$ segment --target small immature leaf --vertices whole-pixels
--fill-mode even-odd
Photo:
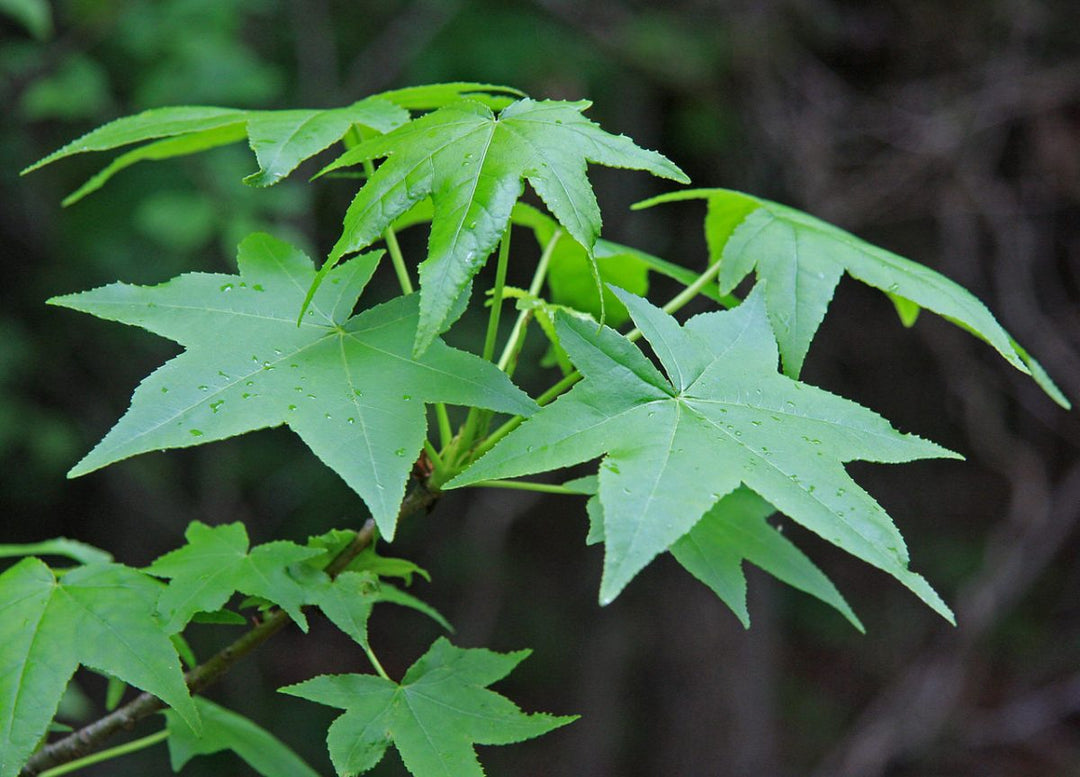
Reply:
[[[743,483],[796,521],[849,552],[893,575],[943,616],[951,619],[951,612],[921,576],[909,571],[906,545],[885,511],[849,477],[842,465],[851,460],[895,462],[955,454],[919,438],[898,433],[881,417],[854,403],[776,373],[777,348],[759,290],[733,311],[701,314],[682,325],[640,297],[617,291],[667,372],[666,379],[638,349],[614,331],[560,316],[560,341],[585,379],[509,434],[473,466],[446,485],[451,488],[484,480],[529,474],[579,463],[606,454],[598,472],[606,551],[600,601],[609,603],[644,566],[693,528],[709,508]]]
[[[924,307],[952,321],[994,347],[1012,366],[1032,376],[1053,400],[1067,409],[1069,402],[1035,362],[1021,350],[984,305],[963,287],[922,265],[861,240],[846,231],[790,207],[734,191],[722,189],[702,189],[662,195],[637,204],[636,209],[683,199],[704,198],[708,204],[705,228],[712,261],[723,262],[718,281],[721,293],[728,293],[752,270],[765,287],[765,305],[780,349],[785,373],[797,378],[811,342],[825,314],[839,280],[844,273],[887,293],[897,304],[899,314],[906,325],[912,324],[917,307]]]
[[[299,328],[295,317],[315,274],[311,261],[297,249],[262,233],[246,237],[239,249],[240,275],[190,273],[153,288],[118,284],[54,299],[49,302],[140,327],[177,341],[187,349],[146,378],[135,391],[130,409],[106,436],[69,474],[73,477],[146,451],[195,445],[285,423],[365,500],[383,536],[391,538],[411,467],[422,446],[426,430],[425,402],[444,401],[527,415],[536,405],[492,364],[437,341],[421,358],[411,355],[417,327],[417,301],[414,296],[397,298],[349,318],[354,305],[376,266],[379,255],[362,255],[336,269],[316,295]]]
[[[528,654],[526,650],[503,655],[482,649],[459,649],[441,637],[406,673],[400,684],[372,675],[323,675],[279,691],[346,710],[330,727],[327,740],[330,756],[339,777],[347,777],[369,770],[380,761],[392,741],[413,777],[484,777],[473,744],[509,744],[538,736],[573,721],[576,716],[526,715],[512,702],[486,687],[508,675]]]
[[[318,777],[318,773],[309,766],[286,745],[249,719],[200,697],[196,697],[195,702],[203,723],[202,733],[196,732],[181,718],[172,711],[165,710],[169,735],[167,740],[171,767],[177,773],[195,756],[212,754],[225,750],[232,750],[262,777]]]
[[[199,727],[199,716],[184,682],[177,653],[155,615],[155,605],[163,585],[139,571],[116,564],[100,563],[73,569],[59,578],[40,560],[27,557],[0,575],[0,777],[15,777],[47,729],[72,674],[80,664],[108,674],[162,698],[191,726]]]
[[[586,175],[586,162],[648,171],[661,177],[686,182],[684,173],[660,154],[637,147],[627,137],[610,135],[581,115],[590,102],[535,101],[525,98],[503,109],[498,117],[486,106],[470,100],[458,101],[348,150],[323,172],[388,157],[363,186],[346,213],[343,233],[322,270],[327,271],[343,256],[371,245],[393,221],[427,196],[433,200],[433,216],[427,258],[420,266],[421,312],[416,351],[423,352],[433,339],[453,323],[454,302],[463,295],[508,226],[513,208],[527,179],[565,230],[591,254],[601,228],[600,213]]]
[[[288,566],[320,554],[318,550],[283,541],[262,544],[248,551],[249,541],[245,526],[240,522],[214,527],[194,520],[185,533],[187,544],[158,558],[145,570],[148,574],[172,579],[158,602],[158,610],[167,621],[164,629],[170,633],[181,631],[197,612],[214,612],[220,609],[235,592],[261,597],[281,607],[306,633],[307,622],[300,608],[305,600],[305,591],[287,571]]]

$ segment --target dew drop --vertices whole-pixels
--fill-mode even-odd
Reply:
[[[168,393],[169,389],[166,387],[161,387],[161,393],[164,394]]]
[[[325,419],[328,420],[332,420],[332,415],[328,412],[324,414]]]
[[[354,395],[357,397],[362,397],[363,395],[362,391],[359,389],[354,389]]]
[[[473,221],[469,223],[469,229],[476,229],[478,225],[478,221]]]
[[[249,380],[245,382],[245,386],[247,386],[249,387],[254,385],[254,382],[251,380]]]
[[[297,406],[293,404],[289,404],[291,405],[288,405],[288,410],[293,411],[297,410]]]
[[[406,452],[404,448],[399,448],[395,451],[395,455],[399,457],[404,457]]]
[[[264,291],[264,287],[260,284],[254,284],[252,287],[253,291],[260,292]]]
[[[219,411],[225,400],[217,400],[217,401],[210,403],[209,407],[213,413],[217,413]]]
[[[893,292],[897,291],[899,288],[899,283],[894,282],[888,286],[888,291]]]
[[[316,395],[312,393],[308,393],[306,396],[310,399],[317,399]]]
[[[836,491],[836,495],[837,497],[841,497],[845,495],[846,491],[844,488],[838,488]]]
[[[208,386],[206,385],[199,385],[197,389],[204,392],[208,390]]]
[[[232,283],[227,283],[219,287],[221,292],[227,292],[231,291],[234,287]]]
[[[759,420],[752,420],[751,423],[753,426],[757,427],[761,426],[763,422]]]
[[[301,386],[294,386],[294,390],[297,392],[303,392],[303,387]]]
[[[412,399],[411,395],[407,394],[403,394],[401,398],[405,401],[409,401]]]
[[[355,423],[355,419],[352,417],[348,417],[347,419],[347,423],[349,424],[353,424]]]
[[[204,434],[201,430],[193,428],[189,430],[190,435],[196,437],[200,437]]]

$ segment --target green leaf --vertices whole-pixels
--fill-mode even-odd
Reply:
[[[245,178],[245,182],[255,186],[270,186],[287,176],[302,162],[342,139],[353,125],[384,133],[406,122],[410,111],[436,108],[467,95],[494,108],[502,108],[512,100],[507,95],[521,95],[518,91],[505,87],[467,82],[409,87],[371,96],[345,107],[331,109],[266,111],[197,106],[175,106],[150,110],[113,121],[68,144],[23,170],[25,174],[51,163],[76,154],[108,150],[149,140],[158,140],[121,155],[62,202],[66,206],[99,189],[115,174],[139,161],[165,159],[199,152],[247,138],[260,166],[259,171]],[[34,4],[20,3],[28,8]]]
[[[100,563],[107,563],[113,561],[113,556],[105,551],[82,542],[65,538],[56,538],[36,543],[22,544],[6,544],[0,545],[0,558],[26,556],[61,556],[69,558],[86,565]]]
[[[766,521],[776,511],[773,506],[745,487],[739,487],[718,501],[688,533],[671,545],[670,553],[685,569],[711,589],[733,612],[744,626],[750,628],[750,619],[746,601],[747,587],[741,561],[747,560],[791,586],[805,592],[834,607],[862,633],[865,629],[846,601],[832,583],[802,552]],[[592,496],[586,505],[590,521],[587,545],[604,541],[603,509],[596,495],[598,486],[597,477],[586,477],[563,484]]]
[[[199,444],[285,423],[365,500],[383,536],[392,538],[407,479],[426,434],[425,402],[444,401],[527,415],[536,405],[492,364],[437,341],[422,358],[411,355],[417,322],[416,296],[395,299],[349,318],[352,310],[378,261],[378,255],[363,255],[337,268],[316,296],[298,328],[295,315],[315,274],[311,261],[297,249],[262,233],[246,238],[239,248],[240,275],[191,273],[152,288],[115,284],[88,292],[50,299],[51,303],[141,327],[182,344],[186,350],[147,377],[136,390],[129,410],[97,446],[70,471],[74,477],[139,453]]]
[[[169,735],[167,740],[171,767],[177,773],[195,756],[212,754],[225,750],[233,751],[263,777],[318,777],[318,773],[309,766],[286,745],[249,719],[200,697],[196,697],[195,702],[203,723],[202,734],[195,731],[181,718],[171,711],[164,711]]]
[[[481,649],[458,649],[441,637],[406,673],[401,684],[372,675],[323,675],[299,684],[280,688],[282,692],[346,710],[330,727],[327,740],[331,759],[339,776],[344,777],[369,770],[379,762],[392,741],[407,768],[416,777],[484,777],[473,744],[509,744],[538,736],[573,721],[577,716],[527,715],[506,698],[486,688],[507,675],[528,655],[528,651],[501,654]]]
[[[155,605],[163,585],[140,572],[117,564],[96,564],[72,569],[59,579],[41,560],[27,557],[0,575],[0,777],[15,777],[47,729],[71,676],[80,664],[111,675],[161,698],[192,726],[199,727],[198,713],[187,690],[175,649],[155,616]]]
[[[194,520],[185,533],[187,544],[158,558],[145,570],[148,574],[172,579],[158,602],[158,610],[167,620],[165,628],[169,633],[181,631],[197,612],[214,612],[219,610],[235,592],[264,598],[281,607],[306,633],[307,622],[300,608],[305,599],[305,590],[287,573],[288,566],[320,554],[317,549],[306,548],[287,541],[264,543],[248,552],[249,540],[243,523],[235,523],[213,527]]]
[[[824,316],[840,278],[845,272],[866,284],[886,292],[896,303],[904,325],[912,324],[916,306],[926,308],[950,320],[991,345],[1014,367],[1032,376],[1054,401],[1067,408],[1071,405],[1038,364],[1024,354],[983,304],[960,285],[924,266],[862,240],[845,231],[798,210],[777,203],[724,189],[702,189],[662,195],[637,204],[635,209],[684,199],[703,198],[709,203],[705,226],[712,261],[723,262],[718,281],[721,293],[728,293],[752,270],[764,284],[766,308],[782,354],[784,373],[797,378],[812,340]]]
[[[749,627],[749,614],[746,607],[746,582],[740,563],[745,559],[789,585],[813,596],[835,608],[860,631],[864,631],[862,624],[834,585],[802,552],[765,520],[776,511],[773,506],[745,488],[738,488],[715,504],[690,531],[671,546],[670,551],[684,568],[708,586],[733,610],[744,626]]]
[[[408,607],[426,615],[448,631],[453,631],[452,627],[437,610],[418,599],[379,580],[373,573],[345,571],[332,580],[324,574],[310,576],[305,582],[307,603],[317,605],[332,623],[362,646],[368,647],[367,624],[373,605],[382,602],[388,602]]]
[[[560,341],[585,379],[508,435],[474,465],[447,484],[448,488],[564,467],[606,454],[599,468],[599,498],[602,503],[606,552],[599,600],[609,603],[644,566],[693,528],[714,503],[743,483],[796,521],[854,555],[893,575],[939,613],[951,620],[951,612],[921,576],[909,571],[905,543],[887,514],[844,470],[843,463],[854,460],[897,462],[955,454],[915,436],[897,433],[883,418],[857,404],[776,373],[778,354],[760,290],[732,311],[700,314],[681,327],[673,318],[639,297],[617,290],[667,372],[666,379],[639,350],[615,331],[560,316]]]
[[[346,213],[343,232],[320,273],[328,271],[343,255],[368,247],[382,235],[385,228],[423,198],[432,197],[433,215],[427,258],[420,266],[421,314],[416,349],[420,353],[453,322],[454,303],[467,289],[508,226],[514,206],[527,179],[565,230],[592,255],[601,227],[600,213],[585,172],[587,162],[649,171],[659,176],[685,182],[686,175],[662,155],[636,147],[627,137],[610,135],[581,115],[590,102],[535,101],[525,98],[507,107],[496,117],[488,107],[472,101],[455,102],[351,149],[322,172],[388,157],[362,187]]]

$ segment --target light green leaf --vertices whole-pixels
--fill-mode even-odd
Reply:
[[[339,776],[344,777],[369,770],[379,762],[392,741],[413,777],[484,777],[473,744],[509,744],[538,736],[573,721],[576,716],[527,715],[506,698],[486,688],[507,675],[528,655],[528,651],[501,654],[481,649],[459,649],[441,637],[406,673],[401,684],[372,675],[323,675],[299,684],[280,688],[281,692],[346,710],[330,727],[327,740],[331,759]]]
[[[411,355],[417,322],[416,296],[398,298],[349,317],[377,262],[378,255],[363,255],[334,270],[297,327],[296,314],[315,274],[311,261],[297,249],[262,233],[247,237],[239,249],[240,275],[191,273],[152,288],[115,284],[88,292],[51,299],[51,303],[141,327],[182,344],[186,350],[147,377],[134,393],[131,408],[105,437],[69,474],[73,477],[146,451],[195,445],[285,423],[365,500],[383,536],[391,539],[411,467],[421,449],[426,431],[425,403],[440,401],[527,415],[536,405],[492,364],[437,341],[421,358]]]
[[[473,82],[453,82],[406,87],[381,93],[379,97],[411,111],[423,111],[435,109],[464,98],[480,102],[495,110],[501,109],[518,98],[526,96],[518,90],[507,86]]]
[[[916,306],[926,308],[950,320],[991,345],[1014,367],[1032,376],[1055,402],[1069,408],[1069,402],[1039,366],[1023,353],[982,302],[958,284],[924,266],[862,240],[845,231],[798,210],[777,203],[724,189],[702,189],[662,195],[637,204],[636,209],[684,199],[705,198],[709,208],[705,226],[712,261],[723,262],[718,281],[721,293],[728,293],[752,270],[765,287],[765,305],[780,348],[785,373],[797,378],[812,339],[824,316],[840,278],[845,273],[902,301],[897,307],[904,324],[911,325]]]
[[[240,522],[214,527],[194,520],[185,533],[187,544],[156,559],[145,571],[149,574],[171,579],[158,604],[158,610],[167,621],[164,629],[170,633],[181,631],[197,612],[214,612],[219,610],[236,591],[263,598],[281,607],[306,633],[307,622],[300,608],[305,599],[305,590],[287,572],[289,566],[319,554],[318,550],[283,541],[262,544],[249,551],[249,539],[244,525]]]
[[[372,138],[349,150],[322,172],[388,157],[362,187],[346,213],[343,233],[320,273],[327,272],[342,256],[369,246],[381,236],[386,227],[424,198],[432,197],[433,215],[427,258],[420,266],[421,312],[416,351],[423,352],[433,338],[450,326],[455,301],[464,293],[504,233],[526,179],[565,230],[592,255],[601,227],[600,213],[585,172],[587,162],[649,171],[658,176],[686,182],[685,174],[663,156],[637,147],[627,137],[610,135],[581,115],[590,102],[535,101],[525,98],[507,107],[497,116],[487,107],[473,101],[458,101],[412,121],[383,136]]]
[[[862,624],[834,585],[802,552],[765,520],[776,511],[773,506],[749,490],[740,487],[715,504],[690,531],[671,546],[670,551],[684,568],[708,586],[734,611],[744,626],[749,627],[749,615],[746,608],[746,582],[740,563],[745,559],[791,586],[805,592],[834,607],[860,631],[864,631]]]
[[[56,538],[36,543],[22,544],[6,544],[0,545],[0,558],[26,556],[50,556],[54,555],[70,558],[81,564],[107,563],[113,561],[113,556],[105,551],[82,542],[65,538]]]
[[[171,711],[164,711],[169,735],[167,740],[171,767],[177,773],[195,756],[212,754],[225,750],[233,751],[263,777],[319,777],[317,773],[281,741],[246,717],[197,696],[195,702],[203,723],[202,733],[196,732],[181,718]]]
[[[606,553],[599,600],[609,603],[644,566],[693,528],[712,505],[743,483],[796,521],[854,555],[893,575],[948,620],[952,613],[922,577],[910,571],[905,543],[887,514],[842,468],[847,460],[898,462],[955,454],[915,436],[897,433],[884,419],[862,406],[776,373],[777,350],[759,290],[733,311],[700,314],[681,326],[673,318],[639,297],[617,290],[668,374],[665,379],[637,348],[615,331],[560,316],[560,341],[585,379],[524,423],[446,487],[551,470],[606,455],[599,468],[599,497],[602,504]]]
[[[161,698],[192,726],[199,727],[198,714],[187,691],[175,649],[155,616],[155,605],[163,585],[140,572],[117,564],[96,564],[73,569],[58,579],[41,560],[27,557],[0,575],[0,777],[15,777],[47,729],[71,676],[80,664],[111,675]]]

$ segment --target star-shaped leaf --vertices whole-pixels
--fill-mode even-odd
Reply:
[[[405,88],[371,96],[347,106],[329,109],[271,110],[245,110],[207,106],[174,106],[152,109],[112,121],[75,140],[26,168],[24,174],[74,154],[108,150],[146,141],[153,141],[124,153],[63,201],[68,206],[100,188],[115,174],[139,162],[188,155],[247,139],[259,165],[259,170],[243,180],[253,186],[271,186],[290,174],[300,163],[341,140],[352,127],[363,127],[382,134],[408,121],[410,111],[433,109],[466,96],[500,108],[510,101],[506,94],[520,95],[519,91],[496,85],[462,82]]]
[[[709,205],[704,227],[712,261],[723,263],[718,278],[721,293],[728,293],[753,270],[765,287],[765,305],[780,348],[785,373],[797,378],[813,337],[823,319],[840,278],[845,272],[862,282],[886,292],[894,301],[904,322],[910,326],[919,308],[926,308],[950,320],[991,345],[1014,367],[1032,376],[1053,400],[1067,409],[1069,402],[1041,367],[1004,330],[983,303],[958,284],[927,267],[862,240],[845,231],[796,209],[738,192],[722,189],[703,189],[666,194],[640,203],[634,207],[647,207],[657,203],[704,197]]]
[[[199,716],[188,693],[175,648],[155,614],[155,605],[163,586],[157,581],[133,569],[112,563],[96,563],[72,569],[59,578],[40,559],[26,558],[0,575],[0,777],[15,777],[47,729],[70,678],[80,664],[115,677],[155,695],[172,707],[191,727],[199,728]]]
[[[338,775],[345,777],[369,770],[379,762],[392,741],[407,768],[416,777],[484,777],[473,744],[510,744],[540,735],[573,721],[576,717],[523,713],[512,701],[486,688],[507,675],[528,655],[528,651],[501,654],[482,649],[458,649],[441,637],[405,674],[400,684],[374,675],[323,675],[299,684],[280,688],[282,692],[346,710],[330,727],[327,740],[330,756]]]
[[[235,592],[264,598],[281,607],[306,633],[307,622],[300,608],[305,602],[306,591],[287,571],[288,566],[321,554],[318,549],[303,547],[287,541],[279,541],[262,544],[249,551],[249,539],[244,525],[239,522],[215,527],[194,520],[185,533],[187,544],[158,558],[145,570],[148,574],[172,579],[158,601],[158,610],[167,621],[165,627],[168,632],[180,631],[197,612],[214,612],[221,608]]]
[[[153,288],[114,284],[88,292],[52,299],[52,303],[144,328],[178,342],[187,349],[146,378],[135,391],[130,409],[105,437],[70,473],[74,477],[141,452],[194,445],[285,423],[365,500],[384,537],[391,538],[410,469],[422,446],[426,430],[425,402],[443,401],[520,414],[530,414],[536,405],[492,364],[436,341],[421,358],[411,355],[417,320],[416,296],[398,298],[349,317],[377,262],[378,255],[363,255],[334,270],[297,327],[296,315],[315,274],[312,263],[302,252],[267,235],[259,233],[246,238],[239,248],[240,275],[191,273]]]
[[[890,573],[946,618],[952,613],[922,577],[910,571],[905,543],[888,515],[847,473],[842,464],[854,460],[897,462],[955,454],[914,436],[897,433],[882,417],[854,403],[777,373],[778,352],[758,290],[733,311],[701,314],[682,325],[640,297],[616,291],[667,372],[667,378],[630,342],[612,330],[567,317],[558,319],[560,342],[585,378],[567,393],[535,414],[447,487],[538,472],[578,463],[606,454],[599,470],[599,498],[603,507],[606,550],[600,600],[609,603],[639,570],[691,530],[708,509],[742,482],[796,521],[854,555]]]
[[[361,189],[346,213],[343,233],[322,270],[327,271],[340,257],[371,245],[396,218],[428,195],[433,199],[433,215],[427,258],[420,266],[421,314],[416,350],[421,353],[436,336],[454,322],[455,301],[463,295],[508,226],[514,206],[527,179],[565,230],[591,253],[601,230],[600,212],[586,174],[586,162],[647,171],[669,179],[686,182],[684,173],[658,153],[641,149],[626,137],[608,134],[581,115],[590,103],[522,99],[503,109],[497,117],[487,106],[468,100],[458,101],[353,147],[326,169],[334,169],[388,156]]]

